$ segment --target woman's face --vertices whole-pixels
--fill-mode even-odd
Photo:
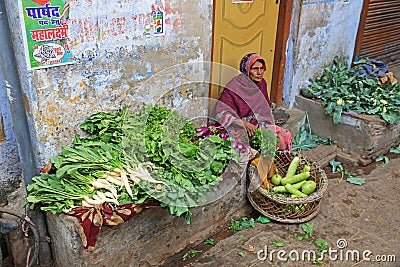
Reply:
[[[258,61],[256,61],[250,68],[250,77],[252,80],[256,82],[260,82],[262,79],[265,71],[264,67],[262,63]]]

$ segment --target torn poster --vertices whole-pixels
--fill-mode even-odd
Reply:
[[[71,52],[68,35],[69,13],[69,0],[22,0],[20,6],[22,28],[24,31],[23,37],[25,42],[25,49],[28,66],[29,69],[36,69],[45,68],[58,65],[62,65],[74,63],[74,57]]]

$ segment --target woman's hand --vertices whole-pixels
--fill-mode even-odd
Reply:
[[[255,132],[255,131],[258,127],[258,125],[255,125],[249,122],[242,120],[241,121],[242,123],[246,129],[247,132],[249,136],[253,136]]]

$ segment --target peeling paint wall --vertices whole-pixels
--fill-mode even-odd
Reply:
[[[283,98],[284,106],[292,107],[295,99],[295,95],[299,93],[301,88],[310,78],[314,78],[322,74],[324,66],[332,64],[333,57],[337,55],[342,60],[346,60],[350,64],[353,56],[354,48],[363,1],[355,0],[305,0],[301,1],[295,1],[293,10],[291,34],[288,43],[287,57]]]
[[[0,69],[0,164],[1,168],[0,177],[0,206],[7,205],[8,199],[8,195],[15,191],[20,185],[22,180],[21,175],[21,169],[17,145],[12,123],[10,109],[7,98],[7,92],[4,83],[3,76]]]
[[[23,57],[17,58],[23,73],[21,78],[26,98],[26,106],[31,125],[31,129],[38,168],[48,162],[50,157],[59,153],[62,145],[67,145],[71,143],[75,134],[80,133],[78,127],[85,118],[98,111],[113,112],[125,106],[138,109],[142,103],[159,103],[163,105],[173,107],[192,96],[208,96],[208,87],[193,83],[194,79],[203,81],[209,77],[208,72],[200,67],[191,67],[191,62],[210,61],[211,55],[212,12],[212,0],[191,1],[166,0],[160,1],[140,0],[70,0],[69,17],[70,21],[69,34],[72,52],[77,59],[74,64],[27,71]],[[15,16],[13,37],[16,42],[17,54],[25,53],[20,37],[21,33],[19,22],[17,4],[8,0],[8,11]],[[164,12],[164,35],[156,35],[151,27],[152,20],[152,9],[158,9]]]

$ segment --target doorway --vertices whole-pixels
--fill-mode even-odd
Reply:
[[[248,53],[253,52],[259,53],[266,61],[267,69],[264,76],[268,85],[268,92],[272,101],[279,107],[282,102],[283,79],[285,56],[285,46],[289,33],[291,12],[292,10],[292,0],[284,1],[275,0],[253,1],[240,1],[236,4],[234,0],[214,0],[213,36],[212,47],[212,62],[220,63],[238,70],[240,61],[243,56]],[[221,68],[212,69],[212,84],[210,87],[210,98],[218,99],[225,85],[232,76],[232,71],[227,74]]]

